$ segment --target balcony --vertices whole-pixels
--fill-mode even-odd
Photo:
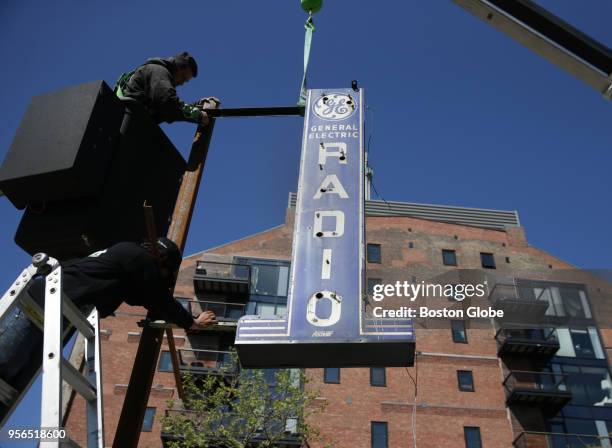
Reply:
[[[496,333],[495,338],[498,344],[498,357],[512,356],[536,357],[542,359],[551,359],[559,349],[560,345],[553,329],[548,328],[515,329],[507,328],[502,328]]]
[[[546,289],[543,289],[535,298],[525,297],[522,295],[519,287],[513,284],[496,284],[490,292],[489,299],[494,309],[504,311],[504,316],[501,320],[507,323],[511,322],[520,323],[537,323],[542,321],[549,306],[548,301],[544,300]]]
[[[503,384],[506,391],[507,405],[518,405],[535,406],[553,414],[557,412],[571,400],[572,395],[567,386],[565,374],[546,372],[518,371],[511,371],[504,380]]]
[[[304,446],[300,440],[299,434],[295,433],[297,426],[297,419],[290,418],[286,420],[284,424],[284,428],[274,425],[277,429],[284,429],[284,437],[273,445],[274,448],[292,448]],[[194,425],[198,417],[198,412],[187,410],[167,409],[165,413],[166,418],[176,418],[180,421],[188,420],[192,420]],[[166,428],[162,427],[161,436],[163,447],[169,447],[172,442],[180,442],[182,437],[175,434],[170,434]],[[266,439],[257,433],[252,439],[252,443],[247,446],[254,448],[259,446]],[[228,426],[228,422],[232,418],[231,414],[226,414],[219,423]],[[219,440],[219,446],[226,446]]]
[[[605,436],[575,434],[559,433],[533,432],[523,432],[513,441],[513,446],[517,448],[583,448],[587,447],[592,448],[608,448],[612,447],[612,438]]]
[[[178,349],[179,361],[179,369],[184,373],[190,373],[194,375],[206,375],[233,376],[238,373],[238,365],[233,361],[231,352],[227,351],[208,350],[196,349]]]
[[[226,294],[230,295],[238,301],[243,302],[248,298],[251,273],[250,265],[208,261],[198,261],[196,267],[194,278],[194,286],[196,293],[203,293]]]
[[[234,303],[214,301],[185,300],[186,306],[191,315],[196,316],[205,311],[213,311],[216,317],[218,324],[210,327],[205,327],[200,331],[231,332],[236,332],[238,320],[245,314],[246,304],[240,303]]]

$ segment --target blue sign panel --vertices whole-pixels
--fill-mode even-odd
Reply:
[[[310,90],[306,108],[292,256],[292,267],[286,318],[275,319],[246,316],[240,319],[235,344],[243,367],[251,367],[400,366],[412,365],[414,349],[414,335],[411,320],[366,319],[364,315],[365,304],[364,285],[364,172],[363,123],[364,115],[363,90],[336,89],[332,90]]]

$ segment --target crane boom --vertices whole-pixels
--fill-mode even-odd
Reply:
[[[542,7],[529,0],[452,0],[457,4],[469,12],[483,20],[587,84],[608,99],[612,98],[612,50],[561,19]]]

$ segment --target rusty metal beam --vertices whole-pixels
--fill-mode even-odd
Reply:
[[[179,358],[176,350],[175,341],[173,335],[173,331],[170,327],[166,329],[166,334],[173,368],[173,372],[178,395],[181,400],[184,400],[185,396],[180,373]]]
[[[113,448],[137,448],[146,409],[164,334],[164,328],[144,327],[141,336],[128,387],[124,401],[113,444]],[[190,223],[192,217],[208,151],[216,119],[211,118],[207,127],[198,126],[192,145],[187,168],[182,181],[167,237],[172,240],[183,250],[185,246]]]

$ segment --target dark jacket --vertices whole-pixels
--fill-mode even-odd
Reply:
[[[198,122],[201,114],[195,107],[180,100],[177,95],[174,73],[176,69],[175,57],[149,59],[145,64],[137,68],[127,83],[122,89],[123,95],[138,100],[146,108],[157,123],[179,121]]]
[[[63,269],[63,287],[65,292],[77,306],[95,305],[101,317],[110,316],[124,301],[130,305],[142,306],[153,313],[154,317],[172,322],[186,329],[191,327],[193,319],[189,312],[174,299],[162,277],[160,270],[152,254],[137,243],[129,242],[122,242],[84,258],[66,263]],[[40,281],[41,287],[45,283]]]

